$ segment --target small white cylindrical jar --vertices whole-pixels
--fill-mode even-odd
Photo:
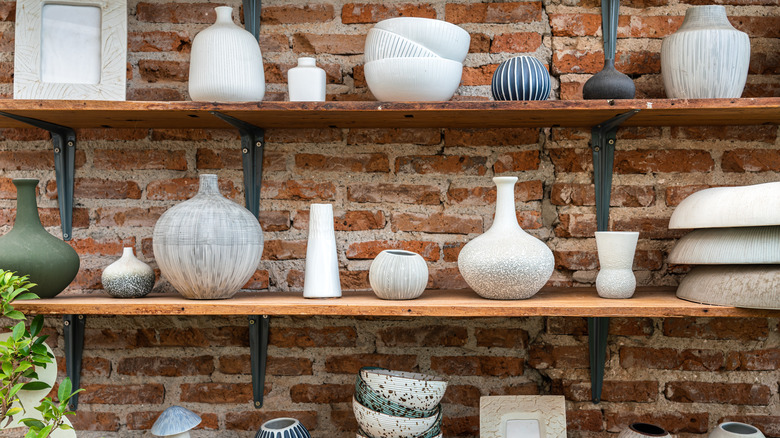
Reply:
[[[603,231],[595,233],[600,267],[596,282],[596,288],[599,296],[605,298],[630,298],[634,293],[636,286],[636,279],[632,270],[635,251],[639,234],[638,232],[623,232]]]
[[[288,71],[288,92],[290,101],[325,101],[326,95],[326,72],[321,68],[317,67],[315,58],[311,57],[302,57],[298,59],[298,65]]]
[[[402,250],[384,250],[372,262],[369,272],[369,280],[372,288],[377,296],[382,299],[393,300],[400,300],[415,299],[423,293],[427,284],[429,271],[426,262],[418,253]]]

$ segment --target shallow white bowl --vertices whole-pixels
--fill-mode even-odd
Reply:
[[[677,297],[686,300],[706,304],[747,308],[768,309],[780,309],[780,265],[717,265],[715,266],[696,266],[684,277],[677,289]]]
[[[456,25],[440,20],[415,17],[399,17],[378,22],[374,27],[395,33],[415,42],[429,49],[441,57],[462,63],[467,55],[470,43],[470,36],[468,32]]]
[[[780,226],[768,226],[766,227],[744,227],[700,229],[692,231],[680,239],[670,253],[668,259],[669,263],[678,264],[780,264]]]
[[[402,36],[395,33],[375,28],[371,28],[368,33],[365,44],[364,55],[365,62],[369,62],[381,59],[391,58],[416,57],[423,57],[440,58],[437,54],[421,45]]]
[[[353,397],[353,410],[358,424],[363,431],[372,436],[387,438],[406,438],[419,436],[432,427],[435,423],[439,415],[423,418],[416,418],[396,417],[374,411],[362,405]]]
[[[421,410],[432,410],[439,404],[446,390],[447,382],[439,377],[424,374],[380,369],[364,369],[359,372],[367,386],[385,398],[406,407]]]
[[[767,183],[737,187],[719,187],[702,190],[689,196],[680,203],[674,211],[670,220],[669,229],[738,227],[780,225],[780,182]]]
[[[399,101],[403,102],[426,101],[449,101],[460,84],[463,67],[461,63],[443,58],[387,58],[366,63],[364,68],[366,80],[371,91],[378,101]]]

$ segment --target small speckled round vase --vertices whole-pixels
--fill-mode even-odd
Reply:
[[[255,438],[311,438],[311,436],[307,429],[296,419],[291,418],[278,418],[265,422],[255,436]]]
[[[117,298],[136,298],[145,296],[152,291],[155,281],[155,274],[152,268],[148,265],[135,257],[132,247],[125,247],[123,251],[122,257],[104,269],[102,275],[102,284],[105,291],[110,295]]]
[[[619,433],[618,438],[655,438],[672,437],[664,428],[658,426],[646,423],[633,423]]]
[[[514,198],[514,187],[518,177],[496,177],[492,179],[497,187],[496,211],[492,226],[488,231],[467,243],[460,252],[458,259],[458,268],[465,281],[480,296],[491,299],[526,299],[537,293],[548,281],[554,269],[554,258],[552,252],[545,243],[522,230],[517,221]]]
[[[765,435],[755,427],[748,424],[737,422],[725,422],[720,424],[709,433],[708,438],[765,438]]]
[[[491,92],[494,99],[502,101],[511,100],[545,100],[549,97],[551,89],[550,75],[542,63],[534,57],[528,56],[518,56],[502,62],[493,74],[491,85]]]
[[[413,252],[402,250],[384,250],[375,258],[370,267],[369,274],[370,285],[379,298],[390,300],[404,300],[418,298],[423,292],[427,284],[429,271],[426,263],[422,256]]]
[[[636,279],[632,269],[635,251],[639,234],[638,232],[623,232],[604,231],[595,233],[600,267],[596,282],[596,288],[599,296],[605,298],[612,298],[623,299],[632,297],[636,287]]]

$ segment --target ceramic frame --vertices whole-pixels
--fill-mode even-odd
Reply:
[[[480,438],[508,438],[506,434],[507,422],[513,420],[538,420],[541,438],[566,438],[566,427],[565,400],[564,396],[486,396],[480,398]]]
[[[127,28],[127,0],[18,0],[16,10],[14,73],[14,99],[57,99],[126,101]],[[50,4],[73,6],[90,6],[100,8],[101,31],[100,35],[101,59],[100,81],[96,84],[82,84],[43,82],[41,75],[41,50],[43,26],[42,17],[43,7]]]

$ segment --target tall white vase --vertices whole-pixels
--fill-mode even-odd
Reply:
[[[728,20],[724,6],[708,5],[706,6],[693,6],[687,9],[683,23],[677,32],[664,38],[661,49],[661,70],[667,97],[688,99],[697,98],[739,98],[745,86],[750,58],[750,43],[748,35],[735,29]]]
[[[549,279],[554,269],[554,258],[552,252],[545,243],[523,231],[517,221],[514,198],[514,186],[517,181],[517,177],[496,177],[492,179],[497,187],[496,211],[493,224],[489,230],[466,244],[461,251],[458,258],[458,267],[463,278],[476,293],[485,298],[496,299],[523,299],[531,297],[539,291]]]
[[[308,241],[305,266],[304,289],[303,298],[334,298],[341,297],[341,291],[337,252],[336,246],[332,205],[328,204],[312,204],[310,209]]]
[[[215,24],[197,34],[192,43],[189,76],[189,93],[192,100],[197,101],[261,101],[265,93],[265,83],[262,56],[258,42],[251,33],[236,25],[232,19],[232,8],[225,6],[215,7],[217,18]]]
[[[603,231],[595,233],[600,267],[596,282],[596,288],[599,296],[606,298],[630,298],[634,293],[636,286],[636,279],[632,269],[635,251],[639,234],[638,232],[621,232]]]

